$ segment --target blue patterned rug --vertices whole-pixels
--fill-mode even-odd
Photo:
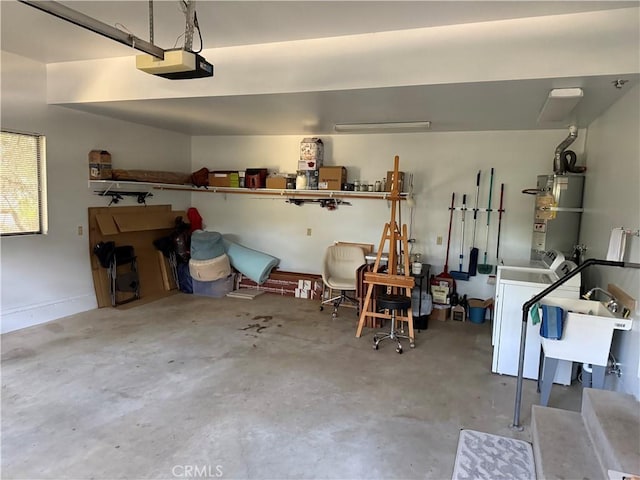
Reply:
[[[462,429],[460,433],[452,480],[496,480],[500,479],[519,480],[536,480],[533,452],[531,444],[521,440],[470,430]]]

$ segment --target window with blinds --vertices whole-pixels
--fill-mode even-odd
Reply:
[[[41,135],[1,131],[0,136],[0,235],[7,236],[12,235],[47,234],[45,163],[45,137]]]

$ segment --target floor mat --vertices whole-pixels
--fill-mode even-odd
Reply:
[[[490,480],[509,479],[535,480],[535,467],[532,447],[530,443],[521,440],[470,430],[462,429],[460,434],[452,479],[457,480],[471,479],[475,480],[484,479]]]

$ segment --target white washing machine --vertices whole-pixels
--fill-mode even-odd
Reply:
[[[576,267],[574,263],[566,260],[560,252],[548,252],[540,262],[531,262],[520,265],[504,265],[498,266],[496,279],[495,310],[492,337],[493,351],[492,372],[500,374],[517,376],[518,370],[522,321],[522,305],[527,301]],[[524,378],[537,379],[538,375],[541,346],[539,331],[540,325],[534,325],[528,318],[525,349]],[[549,297],[580,298],[580,275],[576,275],[547,296]],[[569,386],[572,379],[572,362],[560,361],[554,382]]]

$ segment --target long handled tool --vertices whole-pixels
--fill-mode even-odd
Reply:
[[[502,182],[501,186],[500,199],[499,208],[498,231],[497,235],[496,254],[496,260],[499,264],[499,254],[500,242],[501,226],[503,210],[504,185]]]
[[[473,230],[472,247],[470,251],[469,263],[469,267],[468,272],[469,276],[475,276],[477,272],[478,259],[479,253],[479,249],[475,246],[476,232],[477,220],[478,206],[480,183],[481,171],[479,170],[477,174],[476,185],[476,192],[473,221]]]
[[[452,278],[448,270],[448,266],[450,247],[451,236],[453,215],[454,210],[455,196],[455,192],[452,194],[450,210],[450,214],[448,232],[446,254],[445,262],[443,272],[438,275],[438,277]]]
[[[466,204],[466,194],[464,194],[462,204],[461,239],[460,253],[459,258],[459,270],[450,272],[452,277],[457,280],[469,280],[469,273],[462,270],[463,267],[464,255],[464,242],[465,226]]]
[[[491,274],[493,271],[493,265],[487,263],[487,259],[489,240],[490,224],[490,220],[492,197],[492,192],[494,176],[494,168],[491,167],[489,192],[487,212],[486,229],[486,237],[484,255],[483,259],[483,263],[478,265],[478,272],[482,274]]]

